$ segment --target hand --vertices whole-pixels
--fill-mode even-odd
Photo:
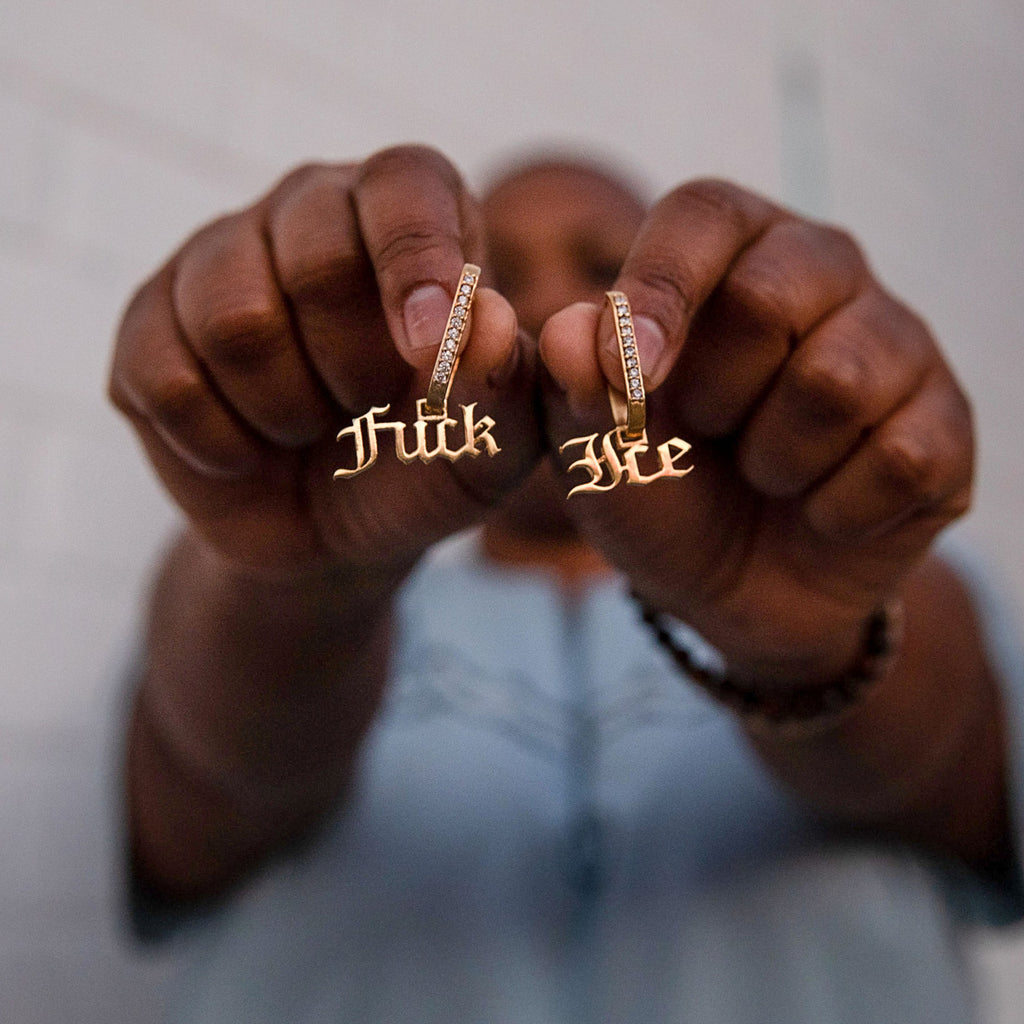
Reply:
[[[384,449],[378,463],[356,478],[334,481],[332,471],[353,457],[334,441],[339,430],[373,406],[392,405],[388,418],[411,422],[427,384],[463,262],[482,262],[483,244],[479,213],[456,172],[436,151],[407,147],[380,152],[361,164],[309,166],[292,173],[255,205],[200,229],[134,297],[120,327],[110,380],[111,400],[131,419],[157,472],[198,533],[232,564],[256,571],[291,571],[337,563],[371,565],[412,560],[429,544],[473,521],[529,471],[538,455],[539,439],[532,408],[532,355],[524,349],[511,308],[496,292],[480,287],[474,303],[472,330],[453,388],[452,402],[474,401],[497,421],[498,456],[402,465]]]
[[[972,483],[972,432],[968,406],[924,324],[876,283],[856,245],[842,232],[806,221],[733,185],[697,181],[676,189],[656,206],[642,228],[614,287],[628,294],[637,323],[638,348],[648,388],[647,427],[652,446],[676,435],[692,443],[693,472],[682,479],[571,497],[568,507],[583,530],[653,606],[690,621],[724,652],[734,676],[783,680],[827,678],[844,670],[856,651],[866,616],[895,590],[938,530],[967,508]],[[548,429],[551,445],[611,427],[605,381],[622,390],[622,376],[610,314],[582,303],[552,317],[543,330],[539,351],[555,385],[547,390]]]

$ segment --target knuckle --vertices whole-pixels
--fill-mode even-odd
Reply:
[[[949,513],[951,517],[961,514],[969,506],[974,474],[974,437],[969,403],[951,379],[932,387],[942,387],[941,391],[934,390],[923,399],[917,415],[899,428],[883,431],[878,438],[877,452],[880,477],[890,489],[906,495],[908,499],[926,507]]]
[[[350,168],[339,166],[318,166],[303,175],[301,180],[273,209],[270,219],[270,239],[278,278],[284,292],[295,300],[313,299],[343,282],[355,278],[362,280],[367,274],[365,257],[358,239],[350,192]]]
[[[932,427],[931,433],[937,440],[951,465],[972,467],[975,447],[975,430],[973,408],[968,398],[951,373],[944,368],[937,376],[941,390],[941,398],[936,399],[936,421]]]
[[[707,208],[710,212],[745,221],[743,214],[747,193],[737,185],[724,179],[709,177],[702,177],[687,182],[679,186],[670,194],[675,201],[691,205],[696,204]]]
[[[161,277],[166,272],[162,270],[139,286],[124,308],[118,332],[118,342],[123,345],[126,339],[143,330],[156,311],[161,308],[162,284]]]
[[[241,210],[223,214],[198,227],[185,242],[176,256],[174,262],[178,268],[193,261],[202,261],[209,258],[209,254],[217,254],[230,247],[238,236],[244,232],[245,226],[253,215],[256,207],[251,207]]]
[[[408,221],[385,234],[376,255],[376,264],[379,272],[395,274],[406,273],[419,276],[414,268],[432,267],[458,259],[461,252],[461,239],[455,231],[441,229],[437,224],[425,221]]]
[[[108,401],[122,414],[128,416],[136,410],[131,390],[118,372],[112,370],[107,381],[106,393]]]
[[[784,270],[788,267],[793,278],[792,290],[807,302],[824,293],[839,293],[847,301],[864,289],[869,275],[868,265],[857,241],[844,228],[803,219],[788,219],[776,222],[765,236],[771,239],[776,264]]]
[[[757,219],[766,217],[770,208],[766,201],[761,200],[752,193],[729,181],[717,178],[699,178],[687,182],[670,191],[658,205],[676,214],[698,211],[711,221],[725,223],[729,229],[729,233],[739,238],[748,237]]]
[[[951,403],[951,418],[955,438],[959,449],[968,461],[973,461],[975,442],[975,424],[973,407],[967,396],[957,383],[952,382]]]
[[[965,490],[969,493],[973,483],[975,460],[975,436],[972,409],[967,397],[951,379],[948,395],[948,406],[944,426],[935,432],[939,443],[943,470],[942,481],[948,481],[944,490],[953,494]]]
[[[141,284],[125,306],[117,329],[115,351],[115,362],[129,352],[136,350],[150,333],[173,324],[175,316],[169,287],[173,274],[172,264],[167,264]]]
[[[341,239],[326,241],[315,248],[308,248],[290,254],[287,260],[278,261],[278,273],[282,289],[286,295],[299,302],[308,301],[324,295],[335,294],[340,285],[342,291],[348,290],[344,285],[357,280],[362,280],[366,275],[366,268],[361,254]]]
[[[148,338],[163,333],[161,327],[173,323],[173,314],[167,300],[162,271],[140,286],[126,306],[117,330],[115,345],[108,373],[107,394],[109,400],[121,413],[130,414],[138,405],[136,380],[147,365]]]
[[[273,207],[270,218],[272,227],[278,223],[283,213],[286,217],[295,210],[310,211],[310,215],[326,219],[349,211],[349,196],[348,189],[351,179],[351,168],[343,165],[309,164],[295,170],[285,177],[275,191],[280,193]]]
[[[813,249],[828,253],[834,261],[843,265],[861,269],[866,267],[866,260],[860,244],[850,232],[843,228],[832,224],[799,220],[800,230],[807,232]]]
[[[634,273],[635,279],[645,291],[642,304],[644,312],[648,312],[666,327],[669,335],[676,333],[682,323],[689,321],[695,313],[700,301],[700,285],[691,269],[682,263],[655,259],[637,268]]]
[[[300,302],[305,302],[324,295],[333,294],[338,287],[362,278],[365,274],[364,264],[357,254],[349,248],[339,246],[313,252],[304,252],[293,257],[287,264],[281,266],[281,286],[287,295]]]
[[[794,366],[787,383],[791,401],[806,420],[825,424],[862,419],[868,379],[867,367],[853,352],[841,356],[809,358]]]
[[[969,513],[973,505],[974,491],[973,484],[969,481],[958,489],[944,502],[944,510],[948,518],[947,522],[952,522],[963,517]]]
[[[145,393],[144,401],[145,409],[152,419],[162,424],[173,433],[179,433],[200,419],[208,398],[207,386],[199,373],[182,370],[150,383]]]
[[[776,261],[753,257],[744,261],[727,279],[723,288],[723,294],[732,310],[742,310],[744,319],[765,330],[788,329],[792,321],[789,287],[784,268]]]
[[[403,291],[408,280],[438,280],[448,273],[453,264],[462,262],[464,228],[460,206],[462,183],[456,170],[440,152],[423,146],[407,145],[384,150],[370,157],[359,169],[354,189],[356,206],[360,213],[364,236],[379,279],[385,291]]]
[[[438,177],[453,190],[461,188],[461,179],[455,168],[445,156],[434,148],[418,144],[405,144],[380,150],[367,158],[361,166],[357,178],[357,186],[361,186],[379,177],[404,177],[414,174],[430,174]]]
[[[289,327],[286,312],[274,302],[253,300],[225,305],[209,312],[198,328],[197,344],[206,359],[217,365],[239,370],[253,369],[265,362],[268,357],[280,349],[286,339]]]
[[[927,323],[920,316],[877,286],[873,286],[847,308],[846,317],[852,339],[862,344],[871,343],[893,356],[908,360],[924,369],[930,363],[942,360]]]
[[[269,198],[273,200],[290,195],[295,192],[315,187],[318,182],[325,180],[334,180],[340,165],[334,165],[323,162],[310,161],[301,164],[291,169],[278,180],[269,193]]]
[[[935,495],[939,461],[934,451],[916,436],[906,433],[889,433],[878,440],[876,454],[879,476],[887,487],[913,501],[925,501]]]

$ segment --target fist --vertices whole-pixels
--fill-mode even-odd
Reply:
[[[110,376],[110,398],[131,421],[156,471],[193,526],[225,559],[248,570],[285,572],[334,563],[375,565],[413,560],[432,542],[474,521],[531,470],[541,444],[532,408],[533,358],[507,302],[488,287],[477,288],[468,338],[451,399],[472,402],[496,420],[500,456],[404,465],[389,456],[355,478],[336,481],[332,472],[352,458],[335,440],[340,430],[373,407],[390,406],[389,418],[413,422],[417,398],[424,398],[463,262],[485,262],[479,210],[453,167],[434,150],[406,147],[384,151],[359,164],[308,166],[293,172],[254,205],[202,228],[140,289],[129,304],[118,334]]]
[[[677,188],[656,205],[643,225],[614,287],[630,297],[647,396],[647,430],[652,447],[674,436],[690,441],[693,472],[682,479],[571,497],[569,507],[580,527],[653,606],[689,620],[723,651],[737,673],[784,677],[826,675],[847,665],[867,615],[893,592],[939,530],[968,507],[972,476],[972,430],[968,405],[924,323],[878,285],[857,245],[844,233],[798,217],[759,197],[724,182],[699,181]],[[603,307],[581,303],[552,316],[542,332],[540,352],[554,385],[546,390],[550,440],[555,449],[572,437],[610,429],[607,386],[623,390],[623,376],[611,316]]]

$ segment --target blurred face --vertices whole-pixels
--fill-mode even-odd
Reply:
[[[642,203],[628,188],[584,165],[541,164],[522,170],[496,184],[485,199],[483,207],[496,286],[514,307],[521,327],[536,338],[548,316],[577,301],[603,302],[603,293],[613,285],[645,213]],[[565,512],[565,491],[553,461],[548,458],[493,518],[491,526],[520,536],[551,540],[568,539],[576,535]]]
[[[529,168],[499,182],[484,200],[483,209],[498,288],[515,308],[521,326],[535,337],[549,316],[575,301],[603,301],[603,293],[613,285],[645,212],[638,198],[618,183],[586,167],[560,164]]]

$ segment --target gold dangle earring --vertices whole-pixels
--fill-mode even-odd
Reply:
[[[658,468],[649,474],[642,471],[638,460],[650,450],[646,429],[646,397],[630,305],[627,296],[619,291],[606,292],[606,299],[611,307],[624,382],[624,394],[608,385],[609,402],[616,426],[601,437],[601,454],[597,452],[598,433],[571,439],[560,446],[560,453],[573,446],[583,446],[583,455],[567,467],[570,474],[578,468],[589,472],[589,479],[571,488],[567,497],[584,492],[598,492],[610,490],[623,480],[630,484],[645,485],[662,478],[677,478],[687,475],[694,467],[678,468],[677,463],[692,447],[676,436],[657,446]]]
[[[475,457],[484,452],[492,457],[501,450],[491,433],[496,421],[485,415],[477,419],[475,414],[476,402],[461,406],[462,440],[453,448],[447,431],[459,428],[460,422],[448,417],[448,398],[464,345],[470,333],[472,305],[481,271],[478,266],[466,263],[463,268],[428,386],[426,398],[417,400],[412,445],[407,445],[407,425],[401,421],[384,421],[378,418],[387,415],[391,405],[372,408],[338,433],[337,440],[352,437],[355,453],[355,465],[351,468],[338,468],[333,475],[335,479],[349,478],[369,469],[379,455],[378,434],[393,432],[396,457],[405,465],[417,460],[427,464],[440,457],[453,462],[466,455]]]

